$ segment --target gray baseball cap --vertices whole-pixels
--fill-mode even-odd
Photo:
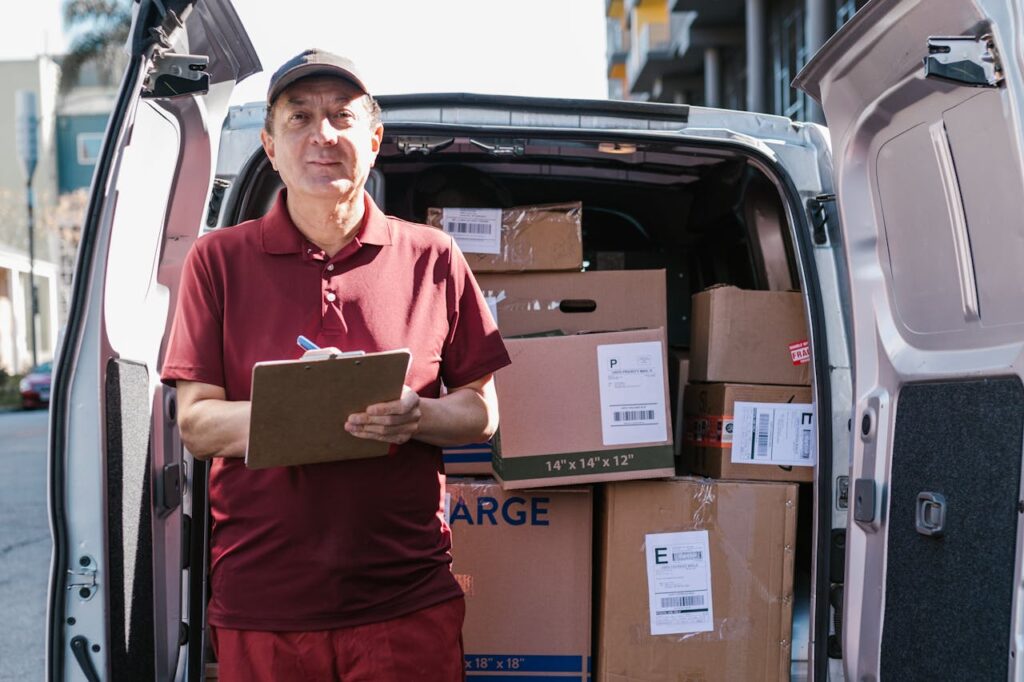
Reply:
[[[334,76],[350,81],[366,94],[370,92],[356,66],[350,59],[319,49],[307,49],[284,63],[271,77],[267,97],[267,103],[272,104],[285,88],[299,79],[311,76]]]

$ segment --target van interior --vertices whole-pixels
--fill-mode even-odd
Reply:
[[[639,136],[582,134],[562,131],[512,139],[467,128],[463,134],[395,126],[386,128],[384,143],[367,187],[385,213],[422,224],[430,207],[496,208],[581,201],[584,270],[665,269],[667,278],[669,346],[689,347],[691,295],[715,284],[732,284],[744,289],[800,290],[800,280],[790,232],[788,212],[778,184],[759,163],[734,146]],[[792,679],[807,679],[812,570],[814,498],[812,484],[800,484],[792,657]],[[259,149],[235,178],[221,216],[209,216],[211,224],[228,225],[265,214],[282,184]]]

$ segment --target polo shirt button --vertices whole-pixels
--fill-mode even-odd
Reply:
[[[334,269],[334,264],[328,264],[326,268],[329,271],[333,271]]]
[[[332,302],[336,300],[336,295],[333,293],[329,293],[326,295],[326,299],[330,302]]]

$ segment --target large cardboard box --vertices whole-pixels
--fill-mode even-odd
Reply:
[[[453,572],[466,593],[466,616],[463,632],[467,680],[537,679],[579,681],[589,677],[591,638],[592,493],[589,487],[505,493],[493,479],[478,480],[448,479],[445,511],[452,533]]]
[[[581,273],[526,273],[511,275],[485,274],[477,277],[477,281],[496,315],[500,331],[505,338],[558,330],[569,333],[637,328],[666,327],[666,278],[664,270],[638,270],[633,271],[597,271]]]
[[[749,291],[730,286],[718,286],[694,295],[690,379],[697,382],[724,382],[787,385],[810,385],[810,346],[802,296],[799,292]]]
[[[666,323],[666,283],[664,270],[620,272],[483,274],[476,278],[495,315],[501,332],[505,338],[556,331],[572,334],[580,332],[664,327]],[[443,448],[445,472],[451,475],[492,475],[492,443],[482,443]],[[520,367],[514,365],[500,374],[517,373]],[[506,409],[501,405],[503,418]]]
[[[473,272],[578,271],[582,268],[582,205],[578,202],[516,207],[505,209],[441,208],[428,208],[427,223],[453,235]]]
[[[617,483],[606,485],[601,528],[601,555],[596,679],[608,682],[667,682],[671,680],[774,682],[790,678],[794,558],[797,518],[797,484],[680,479]]]
[[[506,489],[669,476],[675,473],[669,407],[664,328],[655,329],[505,340],[513,365],[494,379],[501,413],[493,460],[495,475]]]
[[[732,479],[810,482],[814,478],[815,449],[814,414],[811,389],[805,386],[779,386],[719,383],[715,384],[690,384],[684,391],[683,407],[685,416],[684,461],[689,471],[714,478]]]

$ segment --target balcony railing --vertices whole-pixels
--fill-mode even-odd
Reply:
[[[610,63],[615,56],[624,53],[623,40],[623,32],[621,26],[621,21],[617,19],[608,19],[606,23],[606,34],[607,38],[606,47],[606,58]]]
[[[651,54],[659,52],[667,54],[671,51],[671,31],[668,23],[648,23],[641,25],[634,23],[633,28],[632,42],[627,61],[627,79],[630,89],[632,87]]]

